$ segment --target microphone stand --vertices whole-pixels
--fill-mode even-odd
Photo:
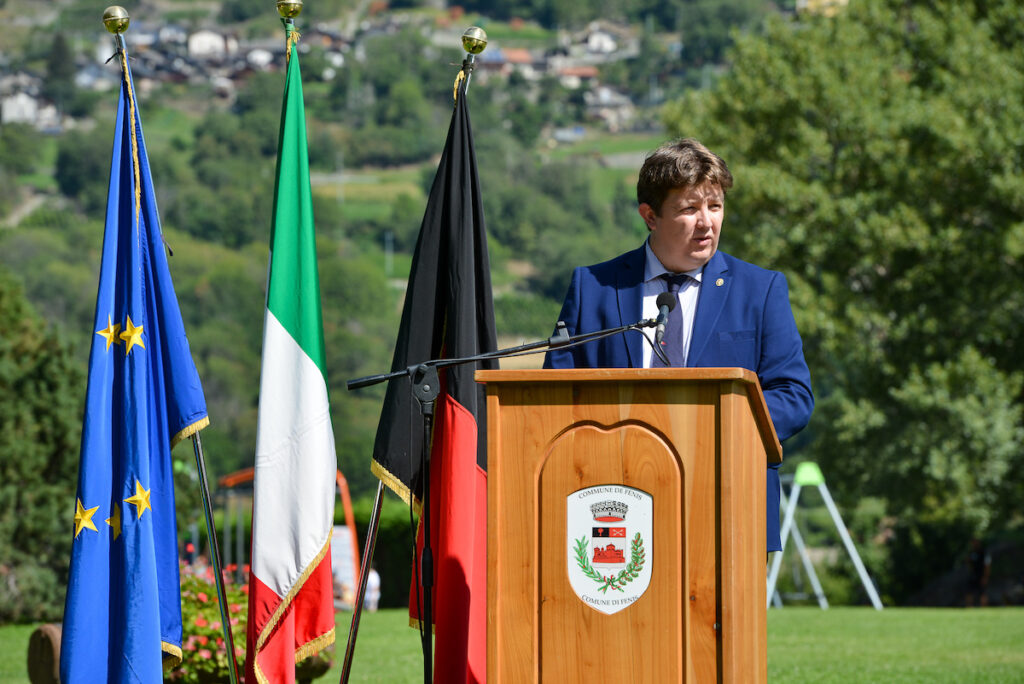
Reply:
[[[432,614],[433,560],[430,542],[430,453],[433,426],[434,403],[440,391],[438,369],[486,360],[506,358],[537,353],[551,349],[567,349],[593,341],[635,330],[640,332],[651,345],[654,353],[669,366],[669,362],[659,345],[654,344],[643,329],[658,326],[657,319],[644,319],[635,323],[588,333],[569,336],[564,321],[558,321],[554,334],[548,339],[466,357],[430,360],[396,371],[353,379],[346,383],[349,391],[363,388],[401,377],[409,377],[413,394],[420,406],[424,439],[420,455],[422,488],[421,519],[424,541],[419,570],[423,604],[420,612],[425,684],[432,681]],[[340,683],[347,684],[365,595],[367,570],[370,566],[382,504],[381,492],[380,487],[368,527],[352,619]]]
[[[570,348],[592,341],[634,330],[641,331],[645,328],[657,327],[657,319],[644,319],[636,323],[570,336],[563,321],[557,323],[555,333],[548,339],[466,357],[430,360],[390,373],[367,376],[347,381],[346,385],[348,390],[352,390],[374,385],[402,376],[414,377],[423,366],[430,366],[438,369],[477,361],[512,357],[537,353],[551,349]],[[654,351],[659,357],[663,357],[663,352],[644,334]]]

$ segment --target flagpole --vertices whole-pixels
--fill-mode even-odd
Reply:
[[[212,506],[209,490],[204,456],[200,436],[198,432],[192,435],[193,444],[203,503],[204,513],[208,535],[211,559],[213,565],[223,632],[228,656],[230,684],[237,684],[237,667],[232,632],[228,613],[226,592],[223,581],[220,551],[213,519]]]
[[[434,419],[434,403],[439,393],[439,379],[436,368],[422,364],[410,375],[413,385],[413,393],[419,403],[422,417],[423,441],[421,451],[422,500],[421,525],[424,539],[420,559],[420,585],[422,589],[421,596],[423,604],[420,609],[424,664],[424,684],[431,684],[433,672],[433,588],[434,584],[433,553],[431,543],[431,511],[430,486],[432,434]]]
[[[119,54],[125,50],[125,43],[122,34],[128,27],[130,23],[130,18],[126,10],[122,7],[114,5],[109,7],[104,11],[102,19],[105,27],[113,36],[116,51],[115,54]]]
[[[237,684],[237,668],[230,622],[227,610],[226,593],[223,584],[219,547],[212,517],[212,509],[200,437],[197,431],[192,436],[203,501],[204,509],[214,568],[223,631],[228,654],[230,684]],[[129,97],[133,98],[130,75],[128,71],[126,45],[123,35],[130,23],[129,13],[122,7],[114,5],[107,8],[101,17],[105,27],[113,36],[116,56],[120,56],[122,61],[123,78],[127,81]],[[130,124],[134,130],[134,119]],[[136,185],[140,181],[136,178]],[[140,188],[136,187],[137,194]]]
[[[369,570],[374,553],[383,499],[384,485],[382,481],[378,483],[378,488],[373,508],[366,533],[366,536],[352,618],[340,680],[340,684],[347,684],[349,678],[364,600]]]
[[[481,53],[486,48],[488,40],[484,30],[473,25],[465,31],[461,38],[462,45],[467,54],[462,63],[462,68],[458,74],[453,89],[453,97],[457,99],[460,81],[465,80],[465,89],[468,90],[470,78],[475,65],[476,55]]]
[[[362,379],[361,384],[348,383],[349,390],[408,374],[412,385],[412,391],[419,404],[422,418],[423,441],[421,452],[421,525],[424,541],[418,566],[413,570],[419,573],[418,586],[423,592],[417,592],[423,604],[419,608],[423,655],[423,681],[428,684],[433,680],[433,587],[435,582],[431,544],[430,501],[430,454],[434,416],[434,404],[440,390],[436,366],[429,364],[420,364],[402,371]],[[378,486],[377,495],[367,531],[355,605],[339,684],[348,683],[364,598],[367,576],[373,555],[382,504],[383,486],[383,481]],[[468,86],[476,56],[487,47],[487,34],[478,27],[469,27],[461,38],[462,45],[467,53],[453,87],[453,98],[457,100],[460,85],[464,80],[463,93]]]
[[[539,353],[552,349],[569,349],[594,340],[635,331],[642,333],[656,354],[662,353],[643,329],[656,327],[656,319],[643,319],[633,324],[570,336],[564,323],[559,320],[554,334],[548,339],[466,357],[429,360],[402,370],[349,380],[346,384],[349,391],[389,381],[404,376],[411,380],[413,394],[420,403],[423,420],[423,480],[422,513],[421,518],[425,542],[422,559],[431,559],[429,543],[429,454],[433,417],[433,403],[439,387],[437,369],[451,366]],[[345,657],[339,684],[348,683],[365,591],[367,573],[373,556],[382,502],[383,482],[379,482],[377,495],[367,531],[358,589]],[[424,633],[424,682],[431,682],[431,652],[428,646],[432,627],[430,605],[433,578],[430,560],[421,560],[424,606],[420,609],[421,624],[425,624]]]
[[[439,394],[438,369],[458,365],[538,353],[553,349],[569,349],[594,340],[634,331],[642,333],[656,354],[661,352],[643,329],[656,327],[656,319],[643,319],[633,324],[570,336],[563,321],[559,321],[554,334],[548,339],[466,357],[429,360],[399,371],[354,379],[346,382],[349,391],[389,381],[404,376],[409,377],[413,394],[421,406],[423,441],[421,473],[423,482],[421,523],[423,530],[424,546],[420,569],[423,588],[423,605],[420,610],[424,649],[424,681],[428,683],[432,680],[432,652],[431,648],[432,620],[431,601],[433,582],[432,557],[429,540],[429,455],[431,444],[434,401]],[[365,576],[373,556],[382,501],[383,485],[381,481],[367,531],[358,590],[340,684],[348,683],[366,582]]]
[[[314,220],[309,179],[308,147],[299,54],[296,47],[300,36],[293,20],[302,12],[302,0],[278,0],[276,6],[284,31],[286,57],[271,230],[271,256],[268,274],[254,480],[253,529],[248,625],[249,645],[245,666],[245,680],[291,681],[297,662],[318,653],[335,642],[335,618],[331,595],[331,536],[337,464],[330,418]]]

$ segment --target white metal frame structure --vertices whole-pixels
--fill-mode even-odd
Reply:
[[[864,565],[825,483],[824,476],[816,463],[805,462],[798,465],[789,497],[782,493],[781,504],[786,507],[780,532],[783,551],[774,554],[767,581],[768,606],[782,607],[782,600],[775,588],[787,540],[791,534],[797,550],[821,608],[827,610],[828,604],[795,519],[797,505],[801,491],[804,486],[816,486],[819,491],[847,551],[857,571],[861,581],[875,609],[882,610],[883,606],[873,583]]]

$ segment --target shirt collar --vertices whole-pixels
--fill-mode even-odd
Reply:
[[[659,260],[651,248],[648,239],[645,243],[645,261],[644,282],[647,283],[660,277],[665,274],[674,275],[674,273],[668,270]],[[690,276],[699,283],[702,281],[702,277],[705,265],[703,265],[685,273]]]

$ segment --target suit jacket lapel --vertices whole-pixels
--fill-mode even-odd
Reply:
[[[622,268],[618,273],[617,289],[620,325],[626,325],[640,321],[642,313],[643,290],[642,290],[645,262],[645,246],[627,254]],[[631,333],[619,335],[625,346],[628,363],[628,367],[641,368],[643,363],[643,340],[641,335]]]
[[[721,252],[716,251],[704,270],[698,301],[689,351],[686,366],[695,366],[708,343],[722,310],[731,286],[731,280],[727,263]]]

